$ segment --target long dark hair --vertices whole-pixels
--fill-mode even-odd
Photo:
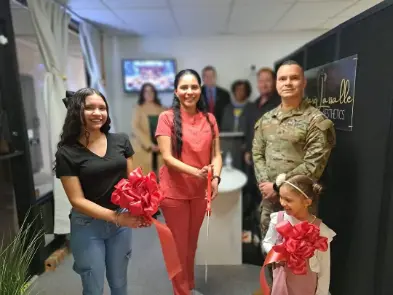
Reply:
[[[155,87],[152,83],[144,83],[142,86],[140,91],[139,94],[138,104],[141,105],[143,105],[145,102],[144,92],[146,87],[151,87],[153,91],[154,97],[154,103],[160,106],[161,106],[161,102],[158,97],[158,93],[156,88]]]
[[[176,157],[180,158],[182,151],[183,142],[182,137],[182,121],[180,109],[180,100],[175,94],[174,96],[172,107],[174,113],[173,124],[174,128],[173,129],[173,137],[172,143],[173,151]],[[204,98],[202,92],[196,106],[197,110],[203,113],[205,117],[211,128],[212,136],[213,140],[216,135],[213,124],[210,120],[208,115],[206,106]],[[193,75],[197,80],[200,87],[201,85],[201,78],[195,70],[191,69],[186,69],[179,72],[176,76],[174,82],[174,86],[176,90],[180,80],[183,76],[188,74]]]
[[[68,98],[66,105],[67,105],[67,112],[60,137],[60,140],[57,145],[58,150],[64,145],[73,146],[77,143],[85,124],[84,112],[86,96],[87,97],[95,94],[100,96],[104,101],[106,105],[108,115],[107,119],[105,123],[100,129],[102,133],[108,134],[110,127],[111,120],[109,114],[109,107],[106,99],[102,93],[95,89],[91,88],[82,88],[73,94],[73,96]],[[90,136],[89,132],[85,129],[86,144],[88,142]]]

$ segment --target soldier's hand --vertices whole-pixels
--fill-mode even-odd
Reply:
[[[273,183],[271,182],[264,182],[259,184],[259,188],[261,192],[264,199],[271,199],[276,197],[277,195],[273,188]]]

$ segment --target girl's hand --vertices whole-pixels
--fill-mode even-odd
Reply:
[[[117,222],[119,226],[125,227],[136,228],[147,227],[151,226],[151,222],[144,217],[140,216],[134,216],[129,213],[129,212],[125,212],[120,214],[117,216]]]

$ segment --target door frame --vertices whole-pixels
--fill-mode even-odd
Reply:
[[[9,155],[5,156],[10,162],[16,205],[16,209],[19,226],[27,219],[28,222],[32,222],[35,231],[41,230],[43,226],[39,213],[32,205],[36,202],[34,179],[32,170],[29,143],[25,119],[19,76],[15,39],[11,15],[10,1],[0,1],[0,34],[7,38],[8,43],[4,45],[0,45],[0,77],[0,89],[3,99],[2,104],[7,113],[9,129],[10,129],[12,151]],[[41,273],[44,269],[42,258],[44,254],[44,236],[39,242],[39,247],[31,265],[30,273],[33,274]]]

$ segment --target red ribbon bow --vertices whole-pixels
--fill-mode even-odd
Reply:
[[[277,262],[286,262],[288,268],[296,275],[303,275],[307,273],[307,267],[308,259],[314,255],[315,250],[324,251],[328,250],[328,238],[320,236],[320,231],[319,227],[306,221],[292,226],[288,221],[284,221],[276,225],[276,230],[282,237],[284,242],[278,245],[275,245],[268,254],[261,270],[260,279],[261,286],[265,295],[270,295],[270,288],[266,281],[264,270],[266,265]]]
[[[111,202],[127,210],[134,216],[143,216],[155,225],[159,237],[168,274],[170,279],[174,279],[172,278],[181,271],[181,267],[176,248],[173,236],[169,228],[152,217],[158,210],[160,203],[164,198],[159,189],[156,176],[154,172],[151,172],[144,176],[140,167],[138,167],[130,173],[128,179],[122,179],[115,185],[115,189],[111,197]]]

